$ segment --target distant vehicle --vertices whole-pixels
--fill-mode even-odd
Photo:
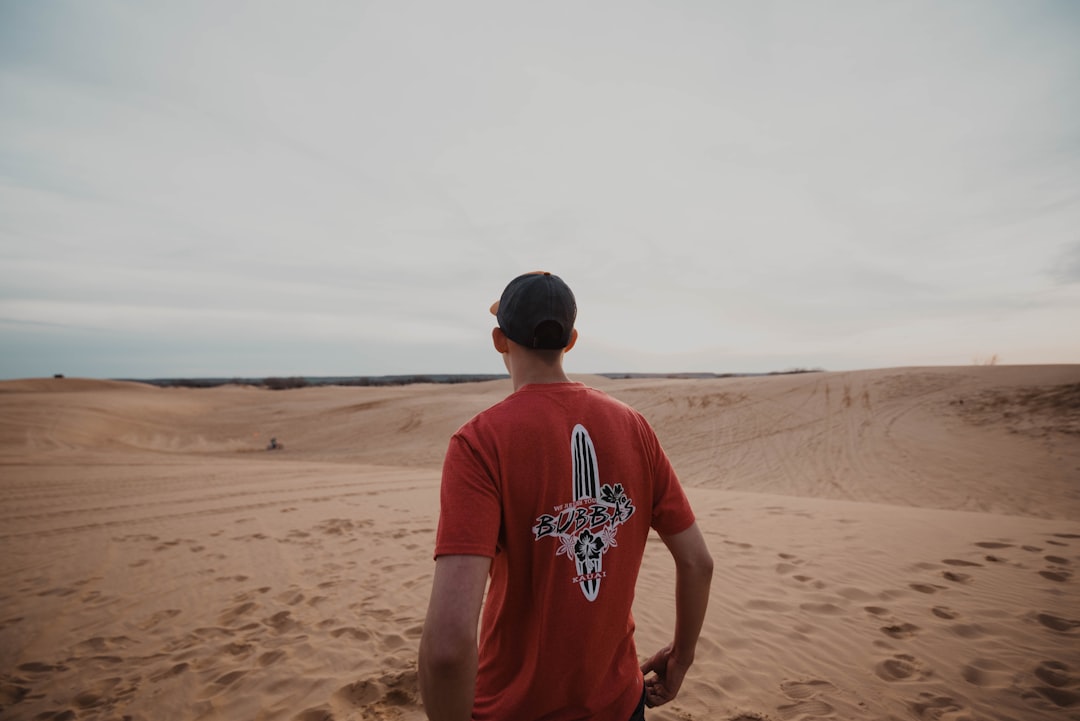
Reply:
[[[268,445],[267,446],[266,450],[270,451],[277,450],[284,450],[284,444],[279,442],[276,437],[272,437]]]

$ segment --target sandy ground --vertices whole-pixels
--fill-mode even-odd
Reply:
[[[430,586],[440,460],[450,433],[470,416],[509,393],[509,382],[386,388],[316,388],[275,392],[241,387],[189,390],[75,379],[0,382],[0,718],[7,720],[310,721],[423,718],[414,663]],[[944,719],[953,721],[1080,718],[1080,368],[1075,366],[919,368],[713,380],[585,380],[633,404],[651,420],[679,470],[716,559],[714,590],[696,664],[678,700],[647,715],[650,720]],[[670,639],[673,566],[657,538],[649,545],[635,603],[639,651],[645,656]],[[270,436],[286,444],[281,451],[264,451]]]

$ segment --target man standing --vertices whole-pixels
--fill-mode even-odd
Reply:
[[[491,336],[511,375],[514,393],[462,426],[452,438],[444,461],[434,580],[419,656],[420,687],[427,715],[433,721],[625,721],[644,718],[644,706],[662,705],[675,697],[692,662],[709,596],[713,562],[680,484],[651,427],[637,411],[599,391],[569,380],[563,369],[563,355],[576,344],[576,303],[572,290],[556,275],[532,272],[513,279],[491,310],[499,321]],[[650,528],[655,528],[675,559],[676,603],[673,641],[638,667],[631,610],[638,573]],[[477,621],[484,607],[478,651]]]

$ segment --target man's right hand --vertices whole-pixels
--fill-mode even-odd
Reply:
[[[641,666],[642,673],[646,674],[645,681],[645,691],[646,705],[650,707],[660,706],[674,699],[678,693],[689,668],[689,664],[683,664],[672,655],[672,646],[669,645],[656,653]],[[654,676],[647,676],[651,672]]]

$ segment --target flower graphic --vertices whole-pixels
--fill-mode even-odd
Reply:
[[[568,558],[573,556],[575,552],[574,548],[576,540],[573,536],[565,535],[561,535],[559,538],[559,546],[556,552],[556,558],[560,555],[566,555]]]
[[[594,536],[590,531],[584,529],[578,537],[575,543],[574,550],[577,559],[583,563],[600,558],[604,549],[604,540],[598,536]]]
[[[615,511],[614,518],[616,524],[620,524],[628,520],[633,514],[635,509],[632,503],[626,494],[622,484],[615,484],[613,485],[602,485],[600,494],[601,500],[614,506]]]
[[[615,484],[613,485],[603,485],[601,489],[601,500],[609,503],[616,504],[626,499],[625,492],[622,484]]]

